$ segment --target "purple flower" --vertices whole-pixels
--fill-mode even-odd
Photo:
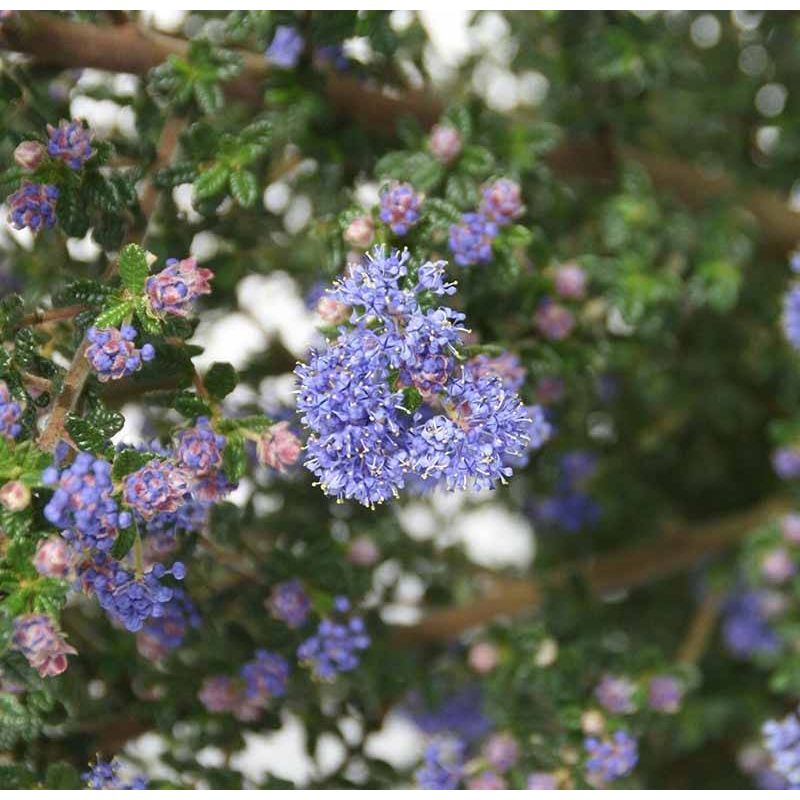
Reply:
[[[637,741],[625,731],[619,729],[611,737],[603,739],[592,737],[586,739],[584,745],[587,755],[585,766],[587,779],[590,783],[597,784],[609,783],[626,776],[632,771],[638,760],[638,752]]]
[[[418,222],[420,217],[419,208],[422,202],[423,196],[415,192],[410,184],[402,182],[395,182],[382,192],[380,199],[380,219],[389,226],[393,233],[400,235],[404,235]]]
[[[466,213],[459,224],[451,225],[449,233],[449,249],[453,254],[455,262],[461,266],[490,263],[492,259],[492,243],[498,232],[497,224],[480,214],[474,213]]]
[[[78,121],[67,122],[62,120],[57,128],[49,124],[47,128],[49,139],[47,151],[50,156],[64,161],[71,169],[76,170],[81,169],[87,160],[94,154],[91,146],[92,134]]]
[[[800,250],[796,249],[789,254],[789,264],[791,271],[796,273],[800,273]]]
[[[651,709],[665,713],[676,713],[680,708],[684,692],[682,684],[674,677],[667,675],[660,675],[651,678],[648,689],[648,704]]]
[[[560,341],[568,337],[575,325],[575,318],[569,309],[546,298],[540,304],[535,314],[534,323],[541,334],[549,340]]]
[[[757,654],[767,654],[777,652],[780,646],[780,640],[768,621],[764,605],[764,594],[752,591],[738,591],[725,605],[722,629],[723,639],[727,648],[734,656],[745,659]]]
[[[796,543],[800,543],[800,514],[796,513],[790,513],[783,516],[781,520],[781,529],[783,537],[787,542]]]
[[[94,790],[144,790],[148,788],[146,779],[142,776],[136,777],[129,783],[124,783],[119,774],[120,764],[114,759],[109,762],[98,759],[95,764],[90,766],[90,771],[82,775],[89,789]]]
[[[563,264],[556,268],[554,279],[554,285],[556,293],[563,298],[577,300],[583,299],[586,291],[586,274],[583,269],[576,264]]]
[[[800,447],[792,446],[784,446],[775,450],[772,455],[772,461],[773,469],[780,478],[784,480],[790,480],[800,477]]]
[[[488,376],[495,376],[501,379],[507,391],[515,392],[519,390],[525,382],[527,371],[520,363],[519,357],[514,353],[507,351],[497,356],[491,356],[487,354],[480,354],[470,359],[466,364],[467,368],[473,377],[478,378]]]
[[[262,649],[256,651],[254,659],[242,666],[240,673],[246,684],[246,692],[249,699],[264,705],[272,698],[283,696],[286,692],[289,670],[288,662],[281,656]]]
[[[311,609],[311,603],[299,580],[293,579],[277,584],[273,589],[268,601],[267,606],[274,617],[286,623],[289,628],[300,628],[305,622]]]
[[[315,679],[321,681],[333,681],[339,673],[351,671],[360,665],[359,652],[364,650],[371,644],[363,620],[360,616],[343,617],[349,608],[346,598],[335,598],[334,607],[338,613],[337,618],[326,617],[321,621],[315,634],[303,642],[297,650],[297,657],[305,665],[310,668]]]
[[[226,442],[225,437],[215,432],[211,427],[207,417],[199,417],[195,426],[179,432],[177,436],[176,456],[180,464],[190,470],[194,476],[209,476],[216,472],[222,465],[222,452]]]
[[[446,165],[451,163],[457,158],[461,151],[462,147],[462,138],[458,130],[452,126],[439,124],[434,126],[431,130],[428,141],[428,146],[431,153],[439,162]]]
[[[784,332],[787,339],[794,348],[800,349],[800,284],[796,283],[789,288],[784,297],[783,312],[783,322]]]
[[[784,583],[796,574],[797,567],[789,551],[784,547],[776,547],[765,553],[761,561],[761,570],[762,574],[766,580],[772,583],[779,584]]]
[[[86,357],[101,382],[120,379],[131,375],[140,369],[144,363],[155,358],[155,350],[151,344],[144,344],[139,350],[133,343],[137,335],[136,329],[129,325],[124,325],[119,329],[112,327],[99,329],[93,326],[88,329],[86,336],[90,344],[86,350]]]
[[[272,41],[266,50],[265,55],[268,61],[275,66],[285,69],[292,69],[297,65],[305,45],[303,37],[294,26],[284,25],[278,25]]]
[[[483,188],[483,198],[479,211],[488,219],[501,226],[508,224],[521,215],[522,211],[521,192],[519,185],[515,182],[506,178],[501,178]]]
[[[186,593],[181,588],[173,588],[171,598],[163,608],[162,615],[148,619],[136,636],[137,651],[145,658],[154,662],[162,659],[171,651],[179,647],[183,642],[189,629],[200,627],[200,617],[194,605]]]
[[[426,747],[424,753],[424,764],[415,772],[415,778],[419,787],[423,789],[434,790],[449,790],[456,789],[464,776],[465,746],[462,741],[454,737],[438,737],[432,740]]]
[[[198,695],[201,702],[207,710],[213,713],[231,712],[239,721],[253,721],[259,718],[263,711],[264,706],[259,697],[249,698],[244,682],[240,680],[234,680],[224,675],[216,675],[205,679]]]
[[[483,755],[492,768],[501,772],[505,772],[517,763],[519,756],[519,746],[515,738],[509,734],[505,733],[498,733],[489,737],[484,744],[482,749]]]
[[[168,259],[166,268],[155,275],[148,277],[146,283],[146,291],[152,310],[159,314],[171,314],[184,317],[190,314],[198,297],[211,293],[210,281],[215,275],[210,269],[198,268],[196,258],[190,257],[182,260]]]
[[[144,466],[124,478],[123,495],[125,502],[139,513],[146,520],[159,513],[175,512],[182,506],[190,489],[191,477],[187,470],[180,468],[169,462],[154,458]]]
[[[15,439],[21,432],[22,426],[18,423],[23,411],[21,405],[12,398],[10,392],[8,385],[5,381],[0,380],[0,434],[6,438],[11,439]]]
[[[543,772],[534,772],[529,775],[527,779],[527,790],[554,790],[558,789],[558,782],[556,777],[553,773]]]
[[[593,692],[597,700],[607,711],[617,714],[629,714],[637,710],[632,698],[636,689],[635,684],[626,678],[605,674]]]
[[[50,616],[43,614],[31,614],[20,615],[14,619],[13,646],[22,652],[30,665],[43,677],[55,676],[64,672],[68,667],[67,655],[78,652],[68,644],[56,629]]]
[[[7,198],[7,202],[9,207],[8,222],[16,229],[30,228],[34,234],[43,228],[52,228],[56,221],[56,205],[59,195],[59,191],[57,187],[47,184],[41,184],[24,181],[20,188]]]
[[[126,527],[133,521],[129,512],[120,512],[117,503],[112,496],[114,490],[109,462],[86,453],[79,453],[71,465],[60,471],[55,467],[48,468],[43,475],[43,482],[56,487],[53,495],[43,510],[45,518],[62,531],[64,538],[78,550],[86,548],[103,551],[110,549],[120,528]]]
[[[466,786],[470,790],[505,790],[507,787],[507,782],[502,776],[491,770],[487,770],[480,773],[476,776],[469,779]]]
[[[800,788],[800,721],[796,713],[791,713],[782,720],[768,720],[762,727],[762,733],[764,746],[771,757],[771,769],[783,777],[792,789]]]

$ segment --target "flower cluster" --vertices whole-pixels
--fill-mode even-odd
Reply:
[[[8,221],[16,229],[30,228],[34,234],[43,228],[52,228],[56,221],[56,206],[60,192],[56,186],[25,181],[7,200],[9,208]]]
[[[543,523],[561,528],[571,533],[575,533],[585,528],[590,528],[597,523],[600,513],[599,506],[586,490],[586,485],[596,470],[596,458],[589,452],[578,450],[565,453],[561,458],[555,490],[552,495],[534,504],[533,515]]]
[[[764,745],[771,758],[771,768],[785,779],[790,789],[800,789],[800,721],[796,713],[791,713],[782,720],[768,720],[762,727],[762,733]]]
[[[366,249],[373,243],[375,235],[375,225],[371,216],[360,216],[351,220],[344,232],[343,236],[345,240],[349,245],[362,251]]]
[[[175,512],[183,505],[190,490],[191,474],[185,469],[179,468],[169,462],[154,458],[144,466],[127,476],[124,481],[123,496],[126,503],[146,520],[157,514]]]
[[[187,468],[196,477],[205,477],[217,473],[221,467],[226,438],[213,430],[207,417],[199,417],[194,427],[180,431],[177,437],[176,456],[179,464]]]
[[[587,276],[584,270],[576,264],[569,263],[558,266],[555,271],[554,278],[554,287],[557,294],[562,298],[574,300],[580,300],[584,298],[586,291]]]
[[[674,677],[667,675],[658,675],[651,678],[648,689],[647,701],[650,708],[657,711],[668,714],[675,713],[680,709],[684,693],[684,688],[680,681]]]
[[[601,679],[594,692],[596,700],[608,711],[615,714],[631,714],[637,709],[632,699],[636,689],[635,684],[627,678],[606,674]]]
[[[198,297],[211,293],[210,280],[215,276],[212,270],[198,267],[196,258],[191,257],[182,260],[170,259],[166,261],[166,268],[160,272],[147,278],[145,287],[151,310],[157,314],[170,314],[183,317],[190,314]]]
[[[466,368],[474,378],[478,378],[495,376],[501,379],[506,389],[511,392],[517,392],[525,382],[527,371],[521,364],[519,358],[516,354],[507,351],[498,356],[491,356],[487,354],[480,354],[470,359],[466,364]]]
[[[790,288],[785,295],[783,307],[783,326],[785,335],[790,344],[796,349],[800,349],[800,284],[795,283]]]
[[[67,655],[78,653],[75,649],[68,645],[61,634],[56,630],[52,619],[48,615],[31,613],[18,616],[14,619],[13,634],[13,646],[22,652],[31,666],[43,677],[55,676],[64,672],[68,668]]]
[[[62,536],[53,536],[39,542],[33,561],[34,567],[40,575],[60,579],[66,578],[71,572],[74,566],[74,555],[68,544]]]
[[[14,159],[16,164],[27,171],[35,171],[40,165],[46,152],[44,147],[40,142],[28,140],[20,143],[14,150]]]
[[[514,181],[507,178],[501,178],[483,187],[480,211],[483,216],[499,225],[507,225],[519,217],[523,211],[520,186]]]
[[[272,41],[266,50],[265,55],[268,61],[275,66],[285,69],[291,69],[296,67],[305,46],[304,38],[295,27],[287,25],[278,25]]]
[[[5,381],[0,380],[0,435],[10,439],[16,438],[21,432],[22,428],[19,422],[23,410],[21,405],[12,398],[10,392],[9,388]]]
[[[350,328],[341,328],[339,336],[325,351],[313,355],[308,365],[302,364],[295,370],[299,378],[298,408],[303,423],[310,431],[305,465],[318,477],[323,491],[340,499],[354,499],[369,507],[397,495],[407,476],[444,485],[447,489],[492,488],[512,474],[506,459],[524,454],[529,443],[531,418],[514,392],[508,390],[500,378],[457,367],[463,315],[446,307],[423,307],[423,299],[452,294],[456,289],[444,278],[444,262],[422,264],[411,278],[408,253],[377,248],[359,264],[351,264],[347,275],[336,283],[330,297],[351,308]],[[404,391],[413,388],[424,402],[413,412],[405,408]]]
[[[257,456],[260,463],[282,472],[297,462],[302,449],[301,441],[291,430],[288,422],[284,421],[273,425],[259,437],[257,444]]]
[[[465,743],[453,736],[447,737],[438,737],[429,742],[425,749],[423,766],[414,774],[419,788],[431,790],[451,790],[456,789],[464,776],[465,762]]]
[[[461,266],[490,263],[492,259],[492,243],[497,234],[499,229],[497,224],[480,214],[471,212],[463,215],[460,223],[452,225],[449,232],[449,247],[455,262]]]
[[[359,652],[364,650],[371,644],[362,618],[357,615],[339,619],[326,618],[321,621],[315,634],[303,642],[297,650],[298,659],[310,668],[315,679],[322,681],[332,681],[340,673],[354,670],[360,663]],[[343,597],[337,597],[334,601],[334,610],[340,615],[346,615],[350,609],[349,601]]]
[[[389,226],[393,233],[400,235],[404,235],[419,221],[420,215],[419,209],[423,199],[422,195],[415,192],[412,186],[407,183],[395,182],[383,191],[380,198],[380,219]]]
[[[428,146],[432,155],[441,163],[447,165],[453,162],[460,154],[463,144],[461,135],[457,129],[449,125],[437,124],[431,130],[428,141]]]
[[[133,326],[124,325],[119,329],[112,327],[103,328],[89,327],[86,335],[89,345],[86,350],[86,357],[101,383],[124,378],[138,371],[144,362],[152,360],[155,356],[155,350],[150,343],[145,344],[139,349],[133,344],[138,332]]]
[[[612,782],[628,775],[634,768],[638,760],[638,748],[636,739],[623,730],[618,730],[609,737],[602,739],[590,737],[585,740],[584,745],[587,755],[585,764],[587,779],[592,784],[604,784]]]
[[[540,303],[534,316],[534,323],[542,336],[549,340],[556,341],[561,341],[567,338],[575,327],[575,318],[571,311],[566,307],[554,302],[550,298],[545,298]]]
[[[120,764],[114,759],[109,762],[98,759],[95,764],[90,766],[90,771],[82,776],[89,789],[96,790],[144,790],[148,788],[146,779],[141,776],[136,777],[129,783],[125,783],[119,775]]]
[[[285,658],[263,649],[256,651],[254,659],[242,666],[240,675],[245,680],[247,697],[251,700],[265,705],[270,698],[283,696],[286,692],[289,673],[289,665]]]
[[[145,658],[151,661],[160,661],[171,651],[179,647],[183,642],[190,628],[197,628],[200,624],[200,617],[194,605],[186,593],[181,588],[174,588],[170,599],[162,608],[161,616],[149,618],[137,634],[136,641],[137,650]]]
[[[61,121],[58,128],[48,124],[47,129],[49,140],[47,146],[47,151],[50,156],[64,161],[71,169],[76,170],[81,169],[87,160],[94,154],[91,146],[92,134],[78,120],[70,122]]]
[[[769,610],[768,597],[764,592],[748,591],[738,591],[725,603],[722,633],[724,642],[727,648],[734,656],[747,659],[757,654],[773,653],[780,648],[780,639],[769,623]]]
[[[273,589],[267,605],[273,617],[284,622],[289,628],[297,628],[302,626],[308,617],[311,607],[311,603],[299,580],[294,579],[277,584]]]

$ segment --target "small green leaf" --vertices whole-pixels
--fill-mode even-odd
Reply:
[[[185,391],[176,393],[171,406],[184,417],[193,419],[199,416],[207,416],[211,414],[211,410],[209,406],[193,392]]]
[[[239,433],[233,433],[228,436],[226,445],[223,454],[223,471],[230,481],[238,481],[243,475],[246,469],[246,453],[244,439]]]
[[[45,785],[47,789],[66,790],[77,790],[85,787],[78,772],[73,766],[64,762],[57,762],[48,765],[45,776]]]
[[[232,365],[228,363],[216,362],[209,369],[204,378],[204,383],[207,390],[212,397],[216,400],[220,400],[229,394],[236,386],[238,380],[236,371]]]
[[[108,304],[95,319],[94,325],[98,328],[117,327],[135,310],[135,302],[132,300],[122,300],[116,299]]]
[[[239,205],[243,207],[248,207],[254,204],[258,195],[258,186],[255,176],[249,171],[244,170],[231,173],[230,178],[230,186],[231,192]]]
[[[65,427],[70,436],[80,450],[93,453],[103,453],[109,446],[108,437],[98,430],[94,424],[88,420],[74,414],[70,413],[67,418]]]
[[[202,111],[207,114],[215,114],[224,106],[224,96],[221,88],[219,84],[215,82],[195,82],[193,87],[195,97]]]
[[[111,555],[118,560],[123,559],[128,553],[136,540],[137,530],[134,523],[126,528],[120,530],[111,550]]]
[[[136,471],[155,458],[157,458],[157,454],[150,452],[144,452],[136,450],[129,449],[120,451],[114,460],[112,471],[112,476],[115,480],[119,480],[129,474]]]
[[[229,177],[229,168],[224,164],[220,163],[216,163],[208,169],[202,172],[195,181],[193,185],[193,195],[196,200],[202,200],[210,198],[218,194],[224,189]]]
[[[491,152],[486,148],[481,146],[473,145],[464,148],[459,163],[459,169],[469,175],[476,178],[483,178],[487,177],[494,167],[494,159]]]
[[[119,259],[119,273],[124,286],[132,293],[138,295],[144,291],[145,282],[149,272],[149,255],[143,248],[135,244],[129,244],[121,251]]]

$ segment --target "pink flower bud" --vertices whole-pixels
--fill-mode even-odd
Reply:
[[[12,512],[21,511],[28,507],[31,497],[30,489],[20,481],[9,481],[0,488],[0,503],[8,510]]]
[[[284,471],[286,467],[293,465],[299,458],[302,448],[301,440],[289,429],[289,422],[279,422],[268,429],[260,438],[257,445],[257,456],[260,463],[280,471]]]
[[[45,149],[43,145],[34,141],[23,141],[14,149],[14,159],[16,164],[25,170],[32,171],[36,170],[40,165],[45,154]]]
[[[433,156],[440,162],[444,164],[449,164],[460,154],[462,147],[462,139],[458,130],[452,126],[446,125],[435,125],[431,131],[429,139],[429,148]]]
[[[44,614],[25,614],[14,619],[14,630],[13,641],[15,648],[23,653],[31,666],[43,677],[55,676],[65,671],[68,665],[66,655],[77,654],[76,650],[66,643],[61,634],[56,630],[50,617]]]
[[[581,729],[584,734],[591,736],[600,734],[604,731],[605,725],[605,717],[600,711],[594,710],[588,710],[583,713],[581,717]]]
[[[549,300],[545,300],[540,305],[535,314],[534,323],[541,334],[549,340],[560,341],[566,338],[573,330],[575,323],[574,316],[567,308]]]
[[[499,661],[499,654],[496,647],[492,644],[487,642],[478,642],[471,646],[468,656],[468,662],[471,668],[480,674],[486,674],[494,670]]]
[[[355,565],[368,567],[376,563],[380,556],[380,550],[371,538],[365,536],[360,536],[353,540],[349,545],[347,553],[347,560]]]
[[[580,300],[585,296],[586,286],[586,274],[582,268],[575,264],[566,264],[558,267],[555,272],[554,280],[556,293],[564,298],[576,300]]]
[[[369,247],[373,242],[375,231],[374,223],[371,217],[367,216],[361,216],[352,220],[347,227],[344,233],[344,238],[347,243],[356,248],[365,249]]]
[[[69,548],[64,539],[59,536],[53,536],[39,543],[33,562],[34,566],[38,573],[46,577],[63,578],[67,576],[72,566],[72,560]]]
[[[322,320],[326,323],[332,325],[337,325],[343,322],[348,318],[350,310],[348,306],[325,294],[319,301],[316,310]]]
[[[794,513],[789,513],[782,518],[781,523],[781,527],[784,539],[789,542],[800,544],[800,514]]]
[[[797,569],[793,559],[785,547],[778,547],[766,553],[761,562],[761,569],[762,573],[767,580],[773,583],[783,583],[793,576]]]

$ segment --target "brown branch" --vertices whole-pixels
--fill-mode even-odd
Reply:
[[[76,305],[67,306],[45,310],[38,310],[23,316],[19,321],[16,327],[25,327],[49,324],[49,323],[72,318],[88,308],[86,305],[78,304]]]
[[[722,599],[718,593],[708,592],[697,608],[691,621],[685,637],[676,655],[676,660],[688,664],[696,664],[702,657],[712,637],[721,609]]]
[[[584,582],[591,593],[596,596],[637,587],[654,582],[695,566],[702,561],[719,555],[735,545],[756,527],[788,509],[788,503],[780,498],[770,500],[749,510],[728,516],[714,522],[687,526],[682,532],[672,532],[616,552],[572,563],[551,571],[537,579],[497,577],[482,596],[466,604],[432,612],[417,625],[398,630],[396,637],[399,643],[453,638],[471,628],[487,623],[500,615],[513,615],[534,611],[540,604],[545,593],[559,588],[576,579]]]

